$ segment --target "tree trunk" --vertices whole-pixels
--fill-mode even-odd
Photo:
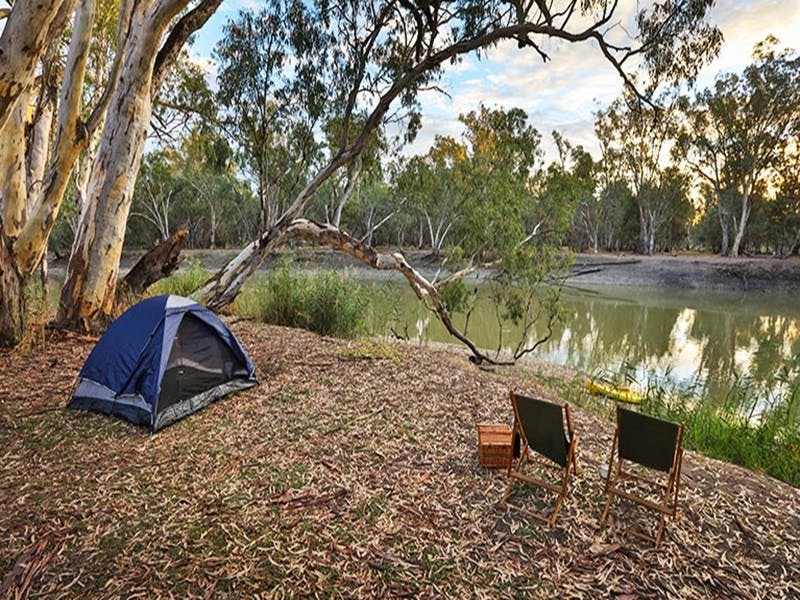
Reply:
[[[647,244],[647,226],[643,207],[639,203],[640,242],[640,247],[642,254],[646,254]]]
[[[721,256],[727,256],[729,251],[729,236],[728,225],[721,203],[721,197],[719,193],[717,196],[717,211],[721,229]]]
[[[12,347],[21,341],[25,331],[26,310],[24,297],[25,273],[20,271],[16,255],[13,251],[13,241],[20,233],[27,217],[26,171],[25,162],[25,119],[28,103],[32,96],[29,89],[17,96],[19,100],[6,121],[6,126],[0,139],[0,203],[0,347]]]
[[[209,202],[210,221],[209,244],[211,248],[216,248],[216,232],[217,226],[216,213],[213,204]]]
[[[12,347],[22,340],[26,327],[25,318],[26,314],[24,302],[24,279],[17,270],[12,256],[8,251],[8,244],[5,236],[0,230],[0,347]]]
[[[348,176],[346,187],[337,199],[335,210],[333,215],[332,224],[337,228],[339,228],[341,223],[341,219],[344,207],[351,197],[355,188],[355,184],[357,180],[359,172],[359,168],[355,168],[352,173]]]
[[[67,0],[44,2],[40,0],[17,0],[14,5],[5,23],[0,39],[0,133],[2,133],[21,95],[27,92],[33,83],[39,61],[50,40],[56,35],[61,35],[69,17],[72,13],[77,0]]]
[[[27,152],[27,192],[28,198],[36,198],[40,192],[49,156],[50,136],[56,103],[55,92],[44,82],[43,87],[35,120],[31,129],[30,140]]]
[[[750,211],[750,185],[746,183],[742,199],[742,207],[741,214],[738,226],[731,250],[731,257],[738,257],[741,249],[741,245],[744,238],[749,217]]]
[[[156,245],[143,255],[119,283],[116,290],[116,304],[123,304],[132,297],[138,297],[152,284],[173,273],[179,264],[180,254],[184,248],[188,239],[190,222],[188,221],[164,241]]]
[[[119,81],[114,90],[88,188],[86,202],[81,214],[59,306],[57,320],[62,326],[85,331],[101,326],[111,317],[114,308],[116,283],[123,240],[130,209],[134,184],[141,160],[152,110],[152,95],[156,61],[163,55],[157,51],[167,25],[186,4],[188,0],[162,0],[149,5],[133,4],[130,31],[123,49],[124,55]],[[190,16],[190,11],[179,23]],[[171,34],[168,43],[174,40]]]

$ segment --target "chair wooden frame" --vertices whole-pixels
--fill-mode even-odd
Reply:
[[[655,536],[651,536],[634,528],[629,529],[630,533],[658,546],[661,542],[667,517],[676,518],[677,514],[683,451],[682,444],[684,425],[662,421],[662,423],[674,425],[677,430],[671,465],[668,470],[664,469],[667,474],[666,484],[652,477],[648,477],[624,470],[625,461],[642,464],[630,458],[624,459],[619,456],[620,428],[620,412],[626,410],[617,406],[617,424],[608,463],[609,466],[605,489],[607,497],[600,525],[605,523],[614,497],[618,497],[659,513],[659,521]],[[619,484],[626,480],[636,481],[664,491],[661,502],[657,503],[619,488]],[[616,469],[613,468],[615,453],[617,457]],[[663,470],[656,468],[652,470]]]
[[[511,390],[510,397],[514,415],[514,424],[512,430],[512,440],[518,439],[520,446],[519,458],[513,458],[513,443],[512,447],[512,459],[507,472],[509,480],[502,501],[503,506],[519,511],[534,518],[554,526],[568,489],[570,478],[572,472],[579,473],[577,461],[577,451],[578,437],[574,432],[569,406],[566,402],[562,408],[567,430],[565,440],[567,448],[565,466],[560,465],[552,459],[540,453],[535,452],[547,461],[543,466],[561,472],[561,480],[560,484],[551,483],[521,472],[526,463],[532,463],[534,453],[522,425],[517,399],[521,397]],[[518,480],[548,490],[557,494],[557,498],[549,516],[545,513],[538,513],[508,502],[508,498],[514,484]],[[533,399],[540,403],[544,401]]]

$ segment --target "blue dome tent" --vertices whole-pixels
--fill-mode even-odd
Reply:
[[[99,340],[80,371],[69,407],[117,415],[156,431],[230,393],[256,385],[255,370],[249,357],[230,330],[212,311],[189,299],[172,295],[164,295],[146,299],[133,306],[115,320]]]

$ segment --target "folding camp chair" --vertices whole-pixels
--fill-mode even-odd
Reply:
[[[682,439],[684,426],[617,407],[617,426],[612,446],[606,483],[607,498],[601,522],[605,523],[612,500],[616,496],[658,512],[660,516],[657,531],[654,537],[633,529],[629,530],[635,535],[658,545],[661,540],[667,516],[676,517],[682,458]],[[623,468],[626,461],[645,468],[636,473]],[[616,469],[612,468],[615,452],[617,456]],[[657,501],[646,497],[645,493],[661,500]],[[662,474],[666,474],[666,483]]]
[[[578,472],[576,452],[578,437],[573,430],[569,407],[566,403],[562,406],[542,400],[519,395],[512,391],[510,395],[514,416],[513,439],[519,440],[520,448],[519,456],[513,459],[508,470],[509,479],[503,499],[503,505],[520,511],[554,526],[568,488],[571,470]],[[534,512],[507,502],[514,483],[518,480],[557,493],[557,498],[550,514]],[[545,481],[522,472],[524,465],[535,462],[533,452],[547,460],[541,462],[543,467],[560,471],[561,475],[560,485]],[[566,435],[564,429],[564,422],[566,422]]]

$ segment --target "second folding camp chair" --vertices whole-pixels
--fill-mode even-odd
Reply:
[[[617,426],[608,465],[606,485],[607,498],[601,522],[605,523],[612,501],[616,497],[641,505],[658,513],[659,519],[655,537],[631,528],[631,533],[658,545],[662,538],[666,517],[676,515],[682,462],[682,441],[684,426],[617,407]],[[613,463],[615,454],[617,458],[616,469]],[[627,469],[627,463],[631,463],[631,470]]]
[[[567,491],[572,469],[578,472],[576,451],[578,436],[574,433],[568,404],[558,405],[542,400],[519,395],[512,391],[510,395],[514,416],[513,439],[519,440],[519,456],[513,459],[508,470],[509,479],[503,499],[503,505],[520,511],[554,526]],[[557,497],[551,513],[531,511],[521,506],[509,504],[508,499],[514,485],[518,481],[536,486],[555,493]],[[543,468],[559,471],[560,481],[553,483],[523,472],[523,467],[538,462]],[[542,457],[544,461],[534,461]]]

